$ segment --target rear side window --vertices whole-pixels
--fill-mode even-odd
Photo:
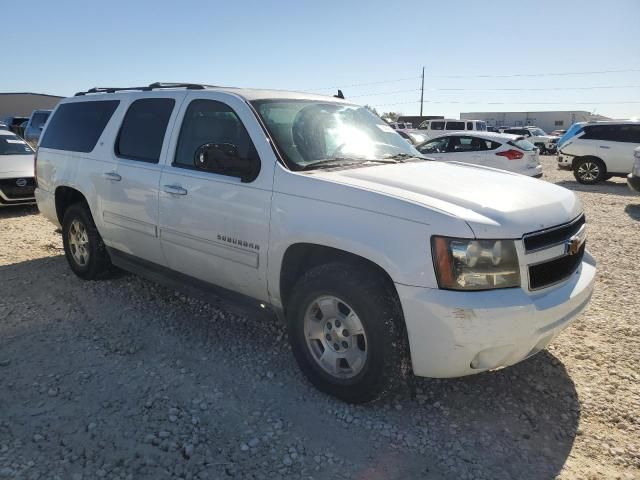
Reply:
[[[59,106],[49,124],[39,147],[53,149],[87,153],[92,151],[119,103],[118,99],[107,101],[92,101],[68,103]]]
[[[622,134],[621,125],[588,125],[584,127],[585,134],[580,138],[588,140],[620,141],[622,141]]]
[[[119,157],[153,163],[158,163],[165,134],[169,120],[175,104],[175,100],[170,98],[147,98],[134,101],[130,106],[123,120],[115,147],[115,152]]]
[[[453,122],[447,122],[446,126],[446,130],[451,130],[458,131],[465,130],[465,122],[455,121]]]
[[[444,127],[445,123],[443,122],[431,122],[430,125],[430,129],[433,130],[444,130]]]
[[[518,139],[511,141],[507,142],[508,144],[516,147],[524,151],[532,151],[536,148],[535,145],[527,140],[523,139]]]

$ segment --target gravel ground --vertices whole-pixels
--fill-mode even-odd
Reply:
[[[640,263],[640,196],[633,195],[620,178],[596,187],[580,187],[569,172],[555,171],[554,157],[544,157],[545,179],[577,191],[586,207],[590,250],[600,262],[596,294],[586,312],[545,351],[515,367],[466,378],[446,380],[416,379],[416,397],[400,391],[392,400],[353,407],[319,393],[303,379],[291,355],[283,329],[274,319],[253,314],[249,318],[226,306],[201,303],[131,275],[104,282],[83,282],[71,273],[64,258],[59,234],[33,207],[0,210],[0,275],[3,291],[0,301],[0,478],[48,479],[275,478],[354,479],[509,478],[640,478],[640,339],[637,267]]]

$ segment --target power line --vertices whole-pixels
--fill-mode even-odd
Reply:
[[[424,103],[437,104],[447,104],[470,105],[603,105],[626,104],[640,104],[640,101],[616,101],[594,102],[575,102],[571,101],[565,102],[507,102],[497,101],[493,102],[489,101],[431,101],[425,100]],[[416,104],[420,103],[419,99],[414,101],[398,102],[391,103],[373,104],[374,107],[398,105]]]
[[[567,76],[578,75],[593,75],[615,73],[623,73],[640,72],[640,68],[632,68],[628,69],[615,69],[609,70],[587,71],[555,72],[525,73],[503,74],[429,74],[425,73],[425,77],[436,78],[504,78],[527,77]],[[327,87],[319,87],[308,89],[302,89],[308,91],[315,91],[364,86],[381,84],[394,83],[404,81],[421,79],[421,76],[409,77],[362,83],[336,85]]]
[[[575,87],[556,87],[534,88],[425,88],[426,91],[456,92],[469,91],[565,91],[578,90],[582,91],[586,90],[605,89],[617,89],[636,88],[640,89],[640,85],[621,85],[619,86],[607,85],[605,86]],[[400,93],[418,92],[422,90],[419,88],[417,89],[412,89],[389,91],[379,92],[375,92],[364,94],[352,95],[348,95],[349,98],[372,97],[370,96],[390,95]]]
[[[501,78],[524,77],[564,76],[602,74],[613,73],[617,73],[640,72],[640,69],[635,68],[633,69],[603,70],[597,71],[563,72],[532,73],[527,74],[523,73],[511,74],[479,74],[475,75],[461,74],[432,75],[428,75],[434,78]]]

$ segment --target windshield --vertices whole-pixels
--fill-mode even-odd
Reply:
[[[26,142],[15,135],[0,135],[0,155],[23,155],[33,154],[33,151]]]
[[[421,157],[420,153],[381,119],[364,107],[337,103],[302,100],[262,100],[252,102],[287,163],[292,168],[300,170],[313,163],[324,160],[341,159],[356,161],[377,160],[399,155],[414,156]]]
[[[558,144],[558,148],[575,136],[582,132],[583,123],[575,123],[561,136],[557,143]]]
[[[533,128],[535,129],[530,129],[530,133],[534,136],[546,136],[546,134],[542,129],[538,128]]]

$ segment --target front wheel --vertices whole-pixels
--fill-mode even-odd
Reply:
[[[574,166],[574,176],[579,183],[588,185],[592,185],[604,180],[606,175],[606,168],[604,164],[600,159],[593,157],[587,157],[577,160]]]
[[[394,385],[402,376],[405,347],[403,323],[394,293],[382,280],[366,270],[349,264],[334,263],[319,266],[306,273],[297,283],[292,294],[287,314],[289,338],[294,355],[302,371],[318,389],[351,403],[360,403],[372,400],[393,390]]]

